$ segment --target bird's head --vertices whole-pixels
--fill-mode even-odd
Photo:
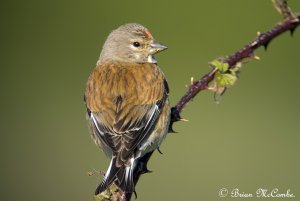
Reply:
[[[167,47],[155,41],[152,35],[148,29],[139,24],[133,23],[129,23],[131,24],[126,24],[121,26],[115,30],[111,32],[106,41],[103,47],[98,63],[116,61],[120,62],[139,63],[157,63],[153,56],[155,54],[168,48]]]

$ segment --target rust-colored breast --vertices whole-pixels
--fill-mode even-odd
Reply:
[[[162,99],[165,92],[164,85],[164,75],[156,64],[139,64],[116,63],[112,64],[105,64],[97,66],[92,72],[88,80],[85,94],[87,107],[93,112],[102,112],[107,123],[111,122],[115,122],[116,115],[118,111],[122,111],[120,118],[122,118],[129,114],[138,116],[144,114],[138,114],[144,110],[139,111],[138,106],[152,104],[158,100]],[[130,117],[131,121],[134,117]]]

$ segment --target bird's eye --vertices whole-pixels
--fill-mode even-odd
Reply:
[[[133,46],[135,47],[139,47],[140,45],[140,43],[138,42],[133,42]]]

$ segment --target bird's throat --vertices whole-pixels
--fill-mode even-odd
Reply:
[[[154,55],[149,55],[147,60],[149,64],[150,63],[157,63],[157,60],[152,56]]]

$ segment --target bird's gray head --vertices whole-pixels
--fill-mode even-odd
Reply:
[[[148,29],[139,24],[133,23],[129,23],[131,24],[126,24],[121,26],[115,30],[111,32],[106,41],[104,45],[97,64],[108,62],[113,62],[118,61],[118,62],[141,63],[157,63],[153,56],[155,54],[163,50],[167,49],[167,47],[155,41]]]

